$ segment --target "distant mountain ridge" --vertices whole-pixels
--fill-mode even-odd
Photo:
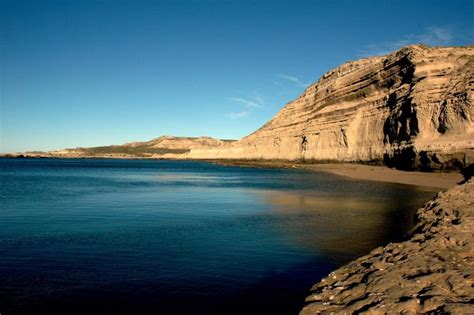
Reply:
[[[133,142],[124,144],[123,146],[135,147],[138,146],[148,146],[152,148],[184,149],[193,149],[202,148],[217,147],[221,146],[226,143],[231,142],[235,140],[227,140],[217,139],[209,137],[178,137],[166,135],[144,142]]]
[[[174,157],[189,153],[191,149],[200,149],[215,148],[232,142],[235,140],[222,140],[209,137],[184,137],[163,136],[144,142],[133,142],[120,145],[116,145],[93,147],[86,147],[72,148],[46,152],[36,151],[10,155],[13,156],[45,157],[67,157],[71,158],[78,157],[124,158],[159,158]]]

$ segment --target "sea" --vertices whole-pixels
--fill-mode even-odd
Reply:
[[[275,169],[222,166],[204,162],[182,161],[108,159],[56,159],[2,158],[0,162],[0,311],[2,315],[31,314],[250,314],[255,312],[277,314],[298,314],[312,285],[336,268],[370,251],[375,247],[403,239],[412,226],[414,212],[434,195],[435,191],[421,187],[350,179],[324,172],[312,172],[295,169]]]

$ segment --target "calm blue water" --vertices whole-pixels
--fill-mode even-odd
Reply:
[[[173,313],[214,314],[246,312],[254,310],[286,314],[298,313],[312,284],[332,269],[368,251],[378,245],[400,238],[409,227],[414,209],[433,196],[433,192],[407,186],[350,180],[325,173],[309,173],[304,171],[226,167],[194,162],[129,160],[47,159],[0,159],[0,311],[1,315],[16,314],[125,313],[164,314]]]

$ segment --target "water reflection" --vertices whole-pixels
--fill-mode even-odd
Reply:
[[[417,193],[417,189],[409,190],[402,190],[405,197],[401,198],[400,192],[395,189],[390,193],[379,196],[334,196],[320,192],[296,191],[274,191],[268,190],[259,192],[265,203],[271,207],[272,211],[285,218],[281,221],[286,222],[288,228],[282,227],[282,231],[288,234],[290,241],[311,251],[320,253],[336,264],[340,264],[366,253],[370,249],[392,241],[400,240],[413,226],[413,217],[416,210],[426,199],[425,195]]]

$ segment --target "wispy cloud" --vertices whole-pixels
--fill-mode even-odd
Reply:
[[[297,77],[295,76],[284,74],[279,74],[276,76],[280,79],[282,79],[290,82],[299,87],[307,87],[312,83],[308,82],[304,82]],[[274,81],[274,84],[279,85],[280,85],[280,82],[276,81]]]
[[[232,112],[228,114],[227,113],[227,117],[233,120],[236,119],[242,118],[248,115],[249,113],[249,111],[243,111],[241,112]]]
[[[402,47],[413,44],[426,44],[432,46],[450,45],[453,41],[454,33],[452,29],[447,27],[434,26],[423,29],[425,30],[420,33],[409,34],[397,40],[383,42],[381,43],[366,45],[357,51],[357,55],[360,57],[364,57],[387,54]]]
[[[284,74],[279,74],[278,77],[282,79],[285,79],[292,82],[297,83],[301,83],[301,81],[297,78],[296,77]]]
[[[254,100],[258,102],[257,103],[261,104],[262,108],[263,107],[264,101],[262,97],[257,95],[258,96],[254,96]]]
[[[259,97],[254,97],[253,100],[246,99],[235,97],[231,97],[230,100],[235,102],[240,103],[245,105],[245,107],[250,108],[250,107],[259,108],[263,107],[263,100]]]
[[[452,43],[453,39],[453,32],[451,29],[440,27],[429,27],[425,33],[420,35],[419,36],[419,41],[426,44],[431,45],[448,45]]]
[[[235,104],[241,106],[242,106],[246,109],[239,112],[231,112],[226,115],[229,118],[234,120],[235,119],[239,119],[248,116],[253,110],[263,108],[264,106],[264,101],[262,97],[258,95],[249,98],[235,97],[230,97],[229,100]]]

